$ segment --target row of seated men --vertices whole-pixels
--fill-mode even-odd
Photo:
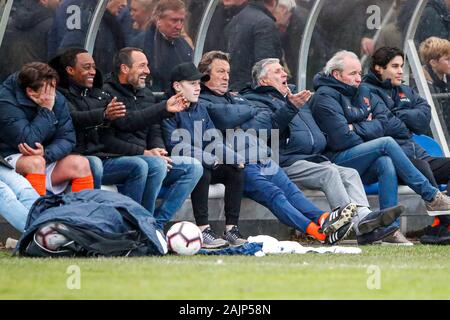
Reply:
[[[361,80],[361,65],[356,55],[348,51],[337,52],[315,78],[315,94],[308,91],[297,92],[287,82],[287,75],[278,59],[264,59],[256,63],[252,70],[253,83],[239,93],[229,91],[230,64],[228,54],[218,51],[207,52],[197,67],[189,62],[176,65],[170,73],[171,86],[166,99],[158,103],[145,81],[152,69],[142,49],[128,47],[120,50],[114,59],[114,72],[103,79],[91,55],[85,49],[71,48],[48,63],[30,63],[9,77],[0,88],[0,152],[3,157],[0,169],[0,212],[17,230],[24,231],[29,209],[34,201],[47,192],[60,193],[71,183],[73,192],[99,187],[103,184],[117,184],[119,191],[144,206],[156,218],[157,227],[161,232],[190,194],[195,220],[203,234],[205,248],[218,248],[246,243],[238,228],[241,200],[244,195],[267,207],[281,222],[326,244],[334,244],[346,238],[353,229],[360,245],[378,242],[412,245],[399,231],[399,217],[406,207],[398,204],[397,191],[399,182],[407,185],[423,198],[430,215],[436,216],[434,223],[425,229],[424,243],[449,244],[450,197],[438,190],[438,185],[449,181],[449,158],[432,157],[412,139],[412,134],[426,131],[430,121],[430,105],[409,87],[401,84],[404,55],[398,48],[382,47],[373,54],[371,71]],[[222,182],[225,186],[225,232],[221,237],[211,229],[208,219],[208,185]],[[298,186],[324,191],[331,208],[338,208],[325,213],[303,195]],[[380,210],[371,212],[363,185],[378,181]],[[157,208],[156,200],[163,186],[165,191]]]

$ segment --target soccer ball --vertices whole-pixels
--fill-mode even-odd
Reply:
[[[174,224],[168,231],[166,236],[169,250],[180,255],[193,255],[197,253],[201,248],[203,243],[202,233],[198,227],[194,223],[183,221]]]
[[[44,248],[48,250],[55,251],[59,249],[63,245],[69,242],[69,241],[65,236],[61,234],[58,230],[67,230],[66,226],[60,223],[56,223],[52,222],[53,223],[48,223],[41,227],[35,232],[34,237],[35,242]]]

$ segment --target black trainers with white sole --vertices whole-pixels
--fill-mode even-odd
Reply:
[[[322,232],[326,235],[330,234],[338,230],[345,225],[350,222],[357,211],[357,205],[353,203],[350,203],[342,208],[338,208],[332,211],[326,219],[322,222],[321,226]]]
[[[379,227],[383,227],[391,225],[405,210],[405,205],[398,205],[396,206],[384,209],[378,211],[374,211],[369,214],[360,221],[358,225],[358,229],[361,234],[369,233]]]
[[[349,235],[352,230],[353,224],[353,222],[349,222],[340,228],[336,231],[329,234],[327,236],[325,240],[325,244],[333,245],[343,240]]]

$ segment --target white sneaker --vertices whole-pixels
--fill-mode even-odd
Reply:
[[[5,245],[5,248],[8,249],[15,249],[17,245],[18,241],[18,240],[11,238],[7,238]]]
[[[435,197],[431,202],[426,202],[426,207],[429,215],[431,216],[435,216],[440,215],[449,214],[450,208],[450,197],[446,195],[441,192],[438,192]]]

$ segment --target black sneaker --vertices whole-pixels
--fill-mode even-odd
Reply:
[[[232,246],[239,246],[245,244],[243,243],[247,243],[247,240],[242,237],[244,236],[241,235],[237,226],[233,226],[229,231],[224,233],[224,237],[223,238]]]
[[[388,225],[390,226],[376,228],[376,229],[369,233],[364,234],[357,236],[357,239],[358,245],[367,245],[381,240],[393,234],[400,228],[394,225]]]
[[[332,245],[336,244],[347,237],[351,231],[353,226],[353,222],[349,222],[340,228],[336,231],[327,235],[325,242],[327,244]]]
[[[420,242],[423,244],[444,245],[449,245],[450,243],[450,230],[445,226],[440,225],[433,227],[429,226],[425,228],[425,234],[420,238]]]
[[[369,214],[360,221],[358,225],[358,229],[361,234],[369,233],[379,227],[388,226],[392,224],[405,210],[405,205],[398,205],[396,206],[384,209],[378,211],[374,211]]]
[[[357,205],[353,203],[350,203],[342,208],[338,208],[332,211],[326,219],[322,222],[321,226],[322,232],[326,235],[333,233],[351,221],[353,217],[357,211]]]
[[[208,227],[202,232],[203,242],[202,248],[209,249],[215,249],[224,248],[229,246],[229,243],[225,240],[221,238],[209,227]]]

